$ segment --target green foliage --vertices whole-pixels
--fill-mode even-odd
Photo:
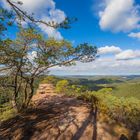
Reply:
[[[19,66],[21,67],[23,72],[30,73],[31,73],[31,70],[35,69],[36,73],[39,71],[39,74],[45,70],[46,70],[51,67],[58,65],[60,66],[65,65],[65,66],[73,64],[74,61],[78,60],[83,62],[87,62],[92,61],[96,58],[97,48],[89,45],[85,44],[75,47],[72,46],[71,43],[65,40],[56,40],[52,38],[50,38],[46,40],[36,31],[32,29],[23,29],[17,34],[17,39],[13,41],[9,40],[5,40],[0,46],[0,53],[1,57],[0,60],[0,64],[6,65],[8,67],[12,67]],[[31,58],[26,56],[32,55],[30,54],[33,52],[37,55],[33,58],[35,59],[29,59]]]
[[[135,97],[139,99],[140,99],[140,83],[138,79],[137,81],[131,82],[131,81],[120,84],[115,85],[114,84],[115,88],[112,92],[112,94],[113,94],[118,97]]]
[[[62,81],[58,81],[56,85],[56,92],[62,94],[67,94],[68,92],[68,88],[69,82],[66,80],[60,80]]]
[[[112,88],[103,88],[98,91],[100,93],[110,94],[112,92]]]
[[[10,86],[11,82],[12,82],[10,77],[2,76],[0,78],[0,105],[1,105],[10,101],[12,96],[12,92],[13,92],[11,87]]]
[[[4,103],[3,105],[0,105],[0,122],[11,118],[15,116],[16,114],[16,113],[12,107],[10,103],[6,102],[8,103]]]
[[[34,83],[35,83],[35,79],[43,73],[48,71],[49,68],[56,66],[68,66],[73,65],[75,61],[87,62],[92,61],[96,58],[97,48],[87,44],[82,44],[79,46],[75,47],[69,42],[65,40],[55,40],[54,38],[50,38],[46,39],[37,31],[31,28],[26,28],[28,29],[21,29],[19,33],[17,34],[17,38],[14,40],[3,40],[1,44],[0,45],[0,63],[3,67],[3,72],[8,72],[8,73],[12,79],[11,87],[15,87],[13,89],[13,96],[14,100],[16,100],[17,107],[24,108],[22,107],[26,108],[30,102],[35,90]],[[52,77],[51,79],[53,81],[51,82],[55,82]]]
[[[13,13],[10,11],[8,11],[0,6],[0,41],[2,38],[6,38],[5,37],[3,32],[8,30],[9,27],[13,25],[14,20]]]
[[[43,84],[53,84],[55,86],[59,80],[60,79],[54,76],[48,76],[44,78],[41,82]]]
[[[96,99],[96,104],[98,107],[99,112],[107,115],[112,119],[118,122],[122,123],[127,127],[133,130],[138,131],[140,128],[139,123],[140,125],[140,100],[137,99],[133,97],[134,98],[124,98],[122,97],[120,98],[108,93],[110,89],[107,91],[107,89],[103,89],[96,92],[90,92],[82,93],[82,94],[77,97],[79,97],[84,100],[91,102],[94,104],[95,104],[95,100],[92,100],[93,98]],[[105,91],[107,92],[103,92],[104,91]]]
[[[119,76],[77,76],[78,77],[74,76],[66,78],[71,81],[71,84],[83,86],[86,86],[87,90],[92,91],[99,91],[101,89],[108,88],[112,89],[111,93],[115,96],[120,97],[134,97],[140,99],[140,78],[138,76],[134,77],[131,77],[131,79],[126,77],[126,78]]]
[[[12,11],[8,11],[1,7],[0,8],[0,67],[1,65],[0,71],[4,75],[8,74],[10,78],[10,82],[8,83],[1,84],[2,87],[0,95],[0,103],[3,104],[11,100],[14,101],[13,106],[19,110],[27,108],[34,93],[36,84],[35,80],[43,73],[47,73],[49,68],[56,66],[67,66],[74,65],[76,61],[86,62],[90,62],[94,60],[97,56],[97,47],[84,43],[77,46],[73,46],[69,41],[63,40],[56,40],[53,38],[49,38],[45,39],[43,35],[39,33],[39,31],[32,28],[34,26],[27,27],[27,29],[23,29],[20,21],[27,21],[31,22],[31,26],[34,23],[39,23],[56,28],[70,28],[70,23],[78,19],[75,18],[71,19],[67,18],[60,24],[53,21],[47,22],[41,20],[37,20],[31,15],[19,8],[22,4],[22,2],[14,2],[10,0],[6,0]],[[3,35],[4,31],[8,30],[9,27],[13,25],[13,22],[20,29],[17,35],[16,39],[12,40],[4,37]],[[57,83],[58,88],[58,92],[62,92],[66,92],[69,83],[65,81],[60,81],[62,82]],[[56,85],[56,81],[51,77],[47,80]],[[81,88],[80,90],[77,86],[76,92],[80,92]],[[7,92],[11,94],[6,98]],[[63,91],[62,90],[63,87]]]
[[[8,102],[9,102],[9,98],[7,93],[0,93],[0,105],[5,103]],[[1,88],[0,90],[1,92]]]
[[[4,121],[14,117],[16,115],[16,111],[15,113],[14,109],[10,109],[6,108],[4,112],[0,113],[0,121]]]
[[[70,85],[69,88],[69,95],[71,96],[75,96],[76,95],[77,96],[83,93],[83,92],[87,91],[87,87],[86,86],[78,85]]]

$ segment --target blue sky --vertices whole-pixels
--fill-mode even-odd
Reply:
[[[47,35],[55,38],[60,39],[64,38],[71,41],[75,45],[85,42],[87,42],[98,47],[100,56],[95,62],[84,64],[77,62],[77,66],[67,67],[55,67],[50,70],[52,74],[63,75],[98,75],[119,75],[140,74],[140,0],[35,0],[37,1],[29,0],[22,0],[23,4],[22,8],[30,13],[35,13],[36,18],[40,18],[47,21],[52,20],[59,22],[63,21],[66,16],[70,17],[74,17],[78,18],[78,21],[72,24],[72,28],[68,30],[62,29],[58,31],[42,25],[38,25],[42,32]],[[14,37],[12,33],[16,31],[14,27],[11,31],[11,35],[10,36]],[[4,7],[8,8],[8,5],[4,3]]]
[[[125,49],[138,48],[140,43],[138,39],[135,39],[128,37],[126,33],[121,32],[113,33],[110,31],[102,31],[99,25],[98,9],[98,5],[96,0],[80,0],[80,4],[78,0],[56,0],[56,4],[61,10],[65,11],[66,14],[71,17],[77,17],[78,19],[78,21],[77,22],[73,24],[71,29],[66,31],[67,30],[62,31],[62,34],[66,39],[73,40],[77,43],[76,44],[83,42],[88,42],[96,45],[99,47],[101,47],[107,45],[115,45]],[[134,1],[138,4],[140,4],[140,1]],[[103,0],[99,0],[101,1]]]

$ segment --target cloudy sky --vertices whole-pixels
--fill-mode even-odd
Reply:
[[[41,19],[47,21],[53,20],[59,23],[63,21],[66,16],[71,17],[77,17],[78,21],[72,25],[72,28],[68,30],[54,30],[53,28],[47,27],[43,25],[38,25],[43,32],[45,34],[50,37],[54,37],[57,39],[62,39],[64,38],[71,41],[75,45],[80,43],[87,42],[98,47],[100,56],[95,62],[85,64],[77,62],[77,66],[65,67],[57,67],[50,69],[52,74],[63,75],[119,75],[140,74],[140,0],[19,0],[23,2],[23,4],[21,8],[25,10],[30,13],[34,13],[37,19]],[[16,32],[16,28],[11,29],[11,33]],[[4,3],[4,0],[2,0],[5,7],[8,8],[8,5]],[[8,34],[12,37],[12,34]]]

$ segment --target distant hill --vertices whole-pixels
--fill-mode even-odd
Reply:
[[[111,88],[113,89],[112,94],[113,94],[120,97],[135,97],[140,99],[140,75],[131,75],[111,76],[100,76],[102,75],[94,76],[75,75],[71,76],[61,76],[61,78],[67,79],[71,81],[72,83],[80,85],[84,85],[84,86],[88,87],[89,90],[97,91],[103,88]]]
[[[116,79],[122,79],[129,80],[136,79],[140,79],[140,75],[115,75],[117,76],[113,75],[106,75],[108,76],[104,75],[67,75],[63,76],[56,76],[58,77],[65,78],[80,79],[86,79],[95,80],[103,78],[107,79],[105,78]]]

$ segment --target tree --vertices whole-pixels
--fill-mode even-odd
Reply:
[[[23,3],[19,1],[6,0],[10,7],[11,7],[11,11],[8,11],[1,7],[0,26],[0,54],[1,55],[0,62],[0,70],[2,74],[7,74],[11,77],[10,83],[2,83],[2,86],[8,88],[13,89],[13,93],[12,100],[13,106],[16,110],[20,110],[23,108],[27,108],[33,95],[34,91],[34,82],[37,77],[44,72],[47,73],[48,69],[54,66],[60,66],[64,65],[67,66],[72,65],[74,61],[88,62],[92,61],[96,58],[97,48],[91,46],[87,44],[82,44],[74,48],[69,42],[64,40],[58,41],[52,38],[47,40],[44,39],[43,36],[32,29],[22,29],[22,25],[19,21],[23,21],[28,22],[31,24],[38,24],[38,23],[55,28],[70,28],[71,23],[76,20],[75,18],[71,19],[67,18],[61,23],[56,23],[53,21],[47,22],[40,20],[35,19],[33,16],[22,10],[19,6]],[[20,27],[20,32],[17,36],[17,40],[12,40],[4,38],[2,33],[8,29],[8,26],[11,26],[14,22],[18,23],[16,26]]]
[[[14,90],[13,97],[13,104],[14,108],[18,110],[22,110],[23,108],[27,108],[30,102],[34,92],[34,83],[36,78],[41,74],[45,72],[47,74],[49,68],[56,66],[68,66],[73,65],[75,61],[80,61],[84,63],[94,61],[96,57],[97,52],[97,48],[87,44],[86,43],[78,45],[77,47],[73,47],[70,42],[69,42],[65,40],[56,40],[52,38],[46,39],[45,40],[43,36],[33,29],[21,29],[21,31],[17,34],[17,38],[14,40],[10,40],[8,39],[3,41],[0,45],[0,65],[2,65],[3,66],[0,71],[8,75],[12,78],[12,81],[10,85],[12,86]],[[20,96],[20,101],[19,99]]]

